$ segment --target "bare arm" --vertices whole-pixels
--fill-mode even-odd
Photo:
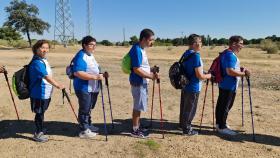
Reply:
[[[241,76],[245,76],[245,72],[238,71],[233,69],[234,68],[226,68],[226,70],[227,74],[234,77]]]
[[[197,78],[201,80],[208,79],[212,78],[211,77],[211,74],[203,74],[203,70],[202,66],[195,68],[195,73]]]
[[[59,89],[61,89],[65,88],[64,85],[62,85],[57,82],[49,75],[45,76],[44,79],[45,79],[51,84],[55,87]]]
[[[102,74],[98,74],[94,75],[93,74],[89,74],[83,71],[78,71],[74,73],[75,76],[83,80],[102,80],[103,79],[103,75]]]
[[[4,71],[4,66],[0,66],[0,73],[3,73]]]
[[[133,70],[136,74],[144,78],[155,79],[155,75],[152,73],[148,73],[143,70],[139,67],[134,67]]]

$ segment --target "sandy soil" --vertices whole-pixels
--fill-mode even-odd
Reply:
[[[160,128],[160,116],[157,84],[155,93],[153,123],[149,140],[136,139],[129,136],[131,124],[132,99],[127,75],[121,72],[120,63],[122,56],[129,51],[129,47],[108,47],[98,46],[95,55],[96,59],[104,71],[108,71],[110,75],[110,89],[115,126],[112,130],[107,93],[105,88],[104,94],[109,135],[107,143],[105,140],[101,97],[99,97],[96,107],[92,112],[93,122],[101,129],[98,136],[89,140],[79,139],[77,123],[68,103],[62,101],[62,93],[58,90],[54,91],[51,104],[45,116],[47,131],[50,140],[46,143],[37,143],[31,140],[34,130],[33,120],[34,116],[30,109],[29,100],[19,100],[15,98],[21,121],[17,120],[14,109],[5,80],[4,75],[0,73],[0,157],[108,157],[263,157],[280,157],[280,76],[278,72],[280,68],[280,54],[268,55],[258,49],[245,48],[239,56],[242,64],[252,70],[252,93],[256,138],[256,142],[252,142],[252,131],[247,84],[245,84],[245,126],[241,127],[241,90],[239,88],[234,106],[229,115],[229,125],[241,133],[235,137],[226,137],[218,134],[212,130],[212,119],[211,88],[208,89],[203,126],[200,135],[192,137],[182,136],[181,131],[177,129],[179,108],[180,91],[173,89],[169,83],[168,70],[171,64],[180,57],[187,47],[156,47],[147,49],[150,65],[156,64],[160,66],[161,76],[161,89],[163,108],[165,138],[163,140]],[[69,88],[69,81],[65,73],[65,67],[80,47],[67,48],[56,47],[48,55],[48,60],[53,69],[55,79],[63,83]],[[13,73],[30,60],[32,55],[30,49],[1,49],[0,54],[0,65],[6,65],[10,82]],[[205,47],[201,54],[206,69],[211,62],[224,47],[217,47],[213,49]],[[198,129],[200,120],[205,87],[205,83],[200,95],[197,113],[193,123]],[[143,124],[149,125],[150,111],[143,113]],[[77,100],[72,88],[71,99],[77,112]],[[218,93],[215,85],[215,103]],[[150,97],[152,93],[152,84],[150,84]],[[151,105],[151,96],[149,102],[149,110]]]

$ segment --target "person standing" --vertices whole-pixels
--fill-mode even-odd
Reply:
[[[193,129],[191,125],[193,119],[196,113],[199,96],[201,90],[202,84],[202,80],[211,78],[211,74],[204,74],[203,71],[203,63],[200,56],[200,52],[202,45],[201,37],[196,34],[192,34],[188,37],[188,41],[189,49],[185,51],[184,55],[183,53],[183,58],[188,58],[183,64],[184,69],[186,76],[189,80],[189,82],[182,90],[181,94],[180,113],[180,122],[179,126],[181,125],[183,132],[184,135],[190,135],[188,136],[196,135],[199,133]]]
[[[79,134],[79,138],[91,138],[97,135],[98,127],[92,126],[91,113],[92,109],[94,108],[96,103],[100,88],[99,81],[103,79],[103,75],[98,73],[100,73],[98,62],[97,63],[93,54],[95,52],[96,44],[96,39],[90,36],[87,36],[82,39],[82,48],[75,56],[73,60],[73,67],[72,67],[74,74],[74,87],[75,93],[78,99],[79,105],[79,110],[78,114],[79,126],[81,131]]]
[[[237,55],[241,50],[243,47],[243,38],[240,36],[232,36],[229,40],[229,48],[225,50],[222,54],[221,59],[221,66],[223,77],[222,81],[219,84],[219,94],[216,106],[216,128],[219,133],[229,135],[234,135],[238,134],[235,131],[231,130],[228,124],[227,125],[227,120],[228,114],[232,107],[233,106],[240,77],[246,76],[250,76],[250,72],[248,69],[244,69],[244,71],[240,71],[240,62],[237,56]]]
[[[147,133],[141,128],[140,127],[140,118],[141,112],[146,112],[147,110],[148,96],[148,85],[149,79],[150,79],[154,80],[159,78],[159,77],[158,73],[152,73],[150,70],[150,66],[148,60],[148,59],[145,48],[151,47],[154,41],[154,33],[152,30],[148,29],[143,29],[140,34],[139,42],[133,45],[129,52],[130,58],[131,56],[131,61],[132,71],[131,71],[129,79],[131,87],[131,91],[133,99],[132,125],[132,129],[131,136],[134,137],[141,138],[145,138],[147,137]]]
[[[31,62],[30,62],[28,70],[29,74],[29,80],[30,78],[29,85],[30,96],[31,108],[32,112],[36,113],[35,117],[35,121],[36,131],[34,135],[33,139],[38,142],[44,142],[48,141],[48,137],[45,135],[44,122],[44,115],[49,106],[51,100],[51,96],[53,91],[53,86],[61,90],[65,87],[64,86],[53,79],[52,71],[50,66],[47,60],[46,56],[49,51],[50,45],[48,41],[46,40],[39,40],[33,45],[32,49],[33,53],[34,54]]]

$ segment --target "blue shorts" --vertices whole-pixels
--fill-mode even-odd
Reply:
[[[143,84],[138,86],[131,85],[131,91],[133,98],[133,110],[146,112],[147,111],[148,95],[148,86],[147,84]]]

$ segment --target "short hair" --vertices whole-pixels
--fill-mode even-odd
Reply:
[[[146,29],[148,28],[144,29],[141,31],[139,40],[141,41],[144,39],[142,38],[146,38],[146,39],[152,36],[154,36],[154,32],[150,29]]]
[[[243,40],[243,37],[242,36],[234,35],[235,36],[231,36],[229,39],[229,45],[232,45],[233,43],[237,43]]]
[[[87,45],[91,42],[96,42],[96,39],[91,36],[85,36],[84,38],[83,36],[82,42],[82,46],[84,49],[84,44]]]
[[[191,34],[190,36],[189,34],[188,41],[188,45],[193,45],[196,41],[197,39],[201,39],[201,36],[200,36],[196,34]]]
[[[48,40],[41,39],[43,40],[38,40],[32,47],[33,54],[36,54],[38,49],[44,44],[47,43],[49,46],[50,48],[50,44]]]

